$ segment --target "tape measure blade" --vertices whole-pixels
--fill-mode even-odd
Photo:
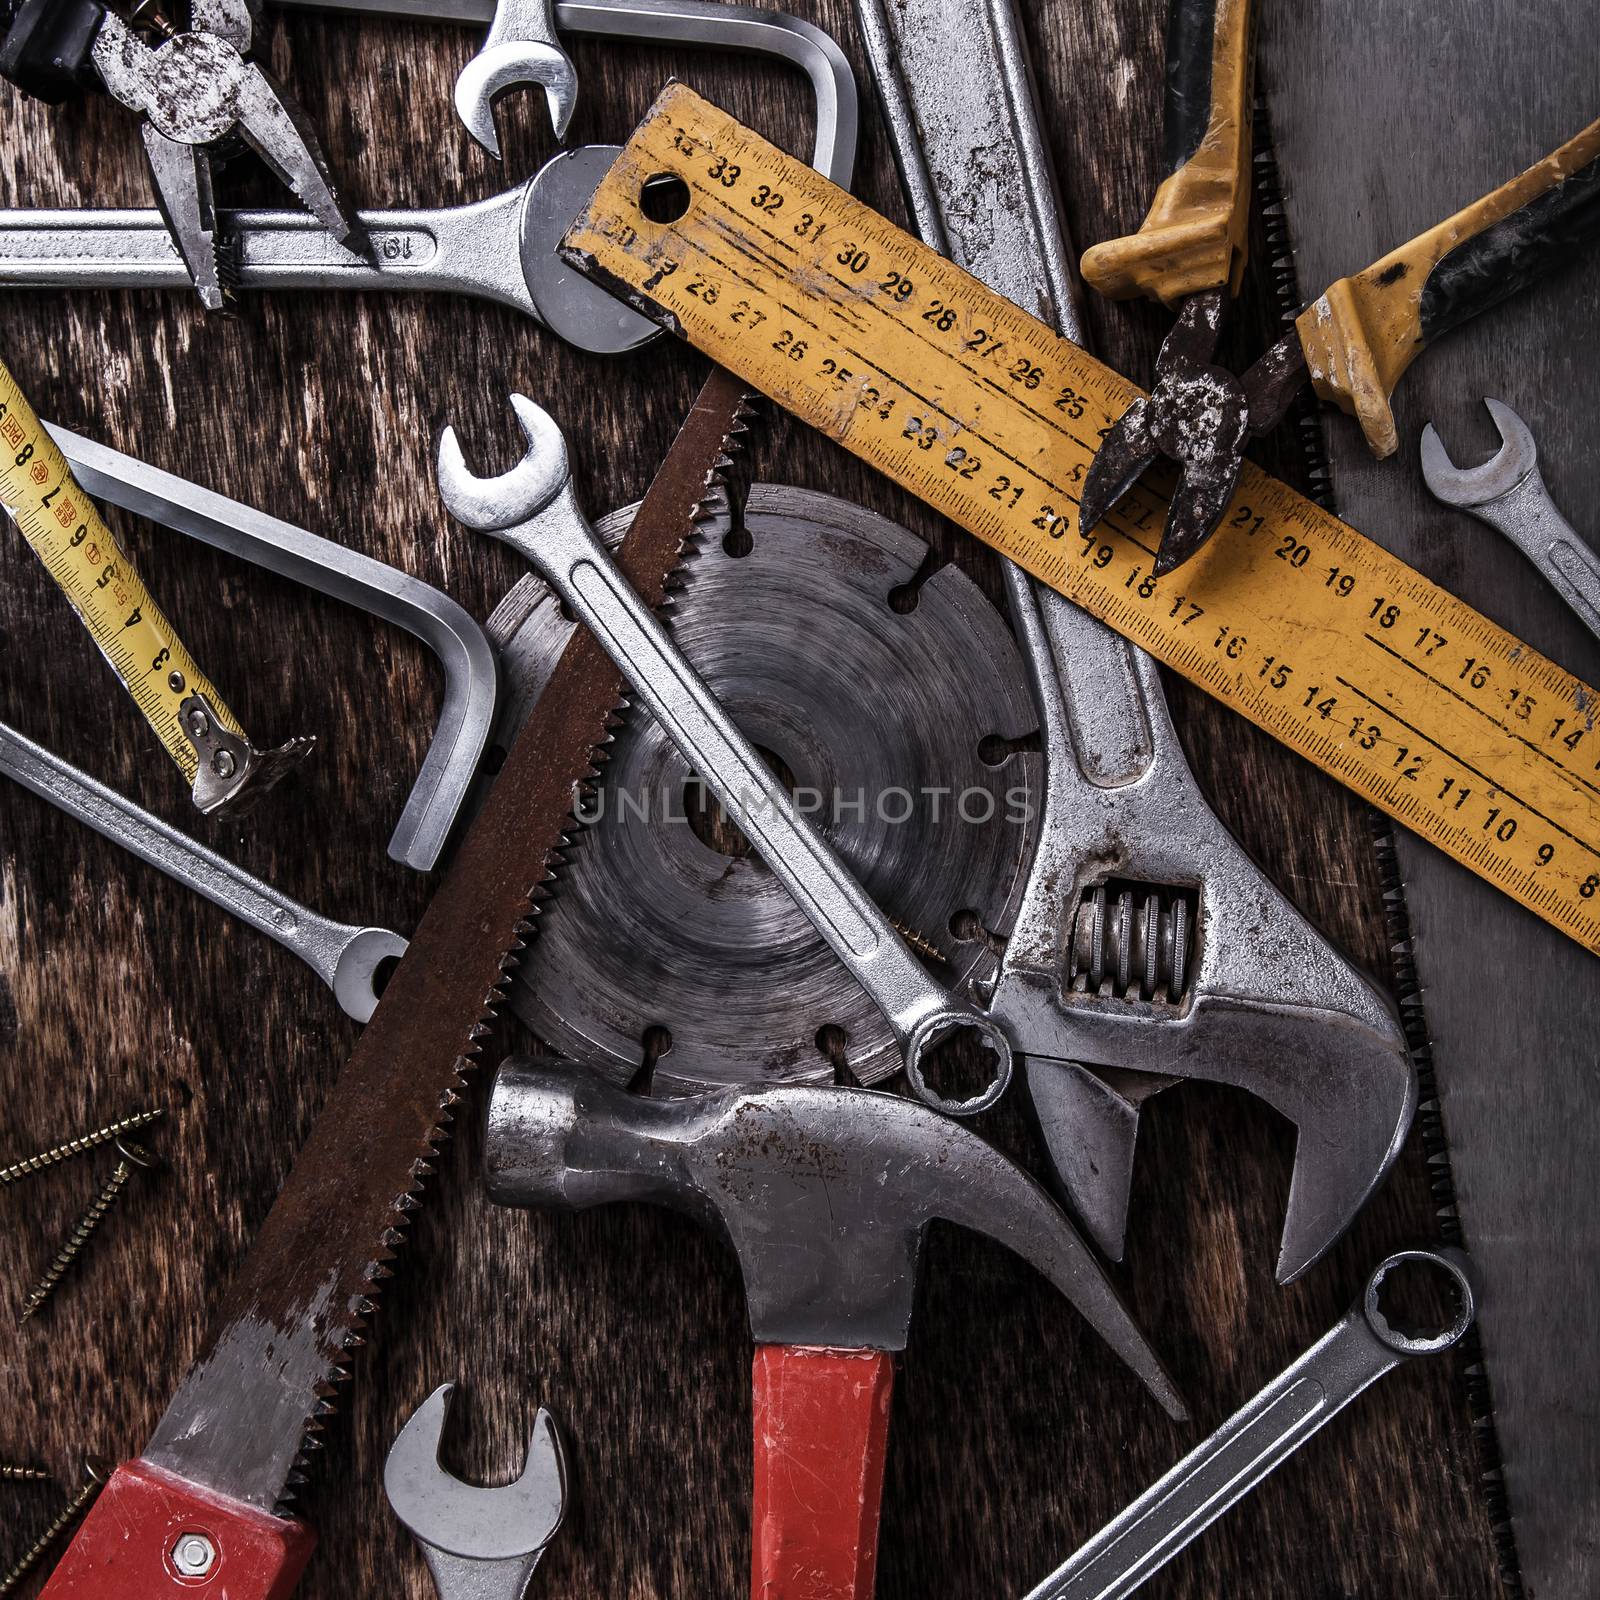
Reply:
[[[688,89],[674,84],[657,101],[564,241],[568,261],[612,287],[751,384],[1598,954],[1600,950],[1600,746],[1594,691],[1360,534],[1248,463],[1216,537],[1176,574],[1151,576],[1166,501],[1143,484],[1086,540],[1078,530],[1077,491],[1104,431],[1140,393],[1133,385]],[[649,220],[639,205],[646,181],[666,172],[687,184],[688,210],[669,223]]]

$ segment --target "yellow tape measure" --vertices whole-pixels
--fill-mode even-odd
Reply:
[[[1138,489],[1089,540],[1077,532],[1077,491],[1103,432],[1139,393],[1133,385],[683,86],[664,92],[566,238],[567,259],[668,324],[704,352],[1586,946],[1600,954],[1600,734],[1595,727],[1596,692],[1355,531],[1248,463],[1220,532],[1181,570],[1157,581],[1150,573],[1166,502]],[[639,205],[645,182],[668,173],[688,185],[687,210],[673,222],[649,221]],[[671,186],[655,187],[650,204],[668,203]]]
[[[238,797],[249,779],[262,788],[309,748],[299,740],[266,757],[250,748],[242,727],[182,643],[33,410],[4,362],[0,362],[0,502],[81,618],[95,642],[191,786],[200,809],[210,812]]]

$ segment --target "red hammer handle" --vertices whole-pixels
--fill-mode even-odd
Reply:
[[[893,1377],[893,1356],[886,1352],[759,1344],[753,1363],[754,1471],[752,1600],[872,1600]]]
[[[315,1535],[306,1524],[272,1515],[215,1493],[138,1459],[120,1466],[100,1494],[38,1600],[288,1600],[315,1545]]]

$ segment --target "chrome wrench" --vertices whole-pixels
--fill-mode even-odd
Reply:
[[[341,924],[307,909],[0,722],[0,772],[280,944],[303,960],[332,991],[342,1010],[360,1024],[370,1019],[378,1001],[376,979],[383,962],[403,955],[408,942],[390,930]]]
[[[620,355],[658,336],[661,330],[564,266],[554,249],[613,162],[616,146],[588,146],[558,155],[530,179],[501,194],[467,206],[363,212],[357,218],[371,245],[370,261],[342,247],[312,219],[295,212],[247,210],[221,213],[218,229],[232,244],[240,289],[349,289],[456,293],[510,305],[584,351]],[[833,181],[849,187],[859,126],[854,78],[838,45],[817,27],[786,14],[704,0],[632,0],[611,6],[592,0],[563,0],[556,13],[565,31],[623,40],[684,43],[764,55],[803,69],[816,96],[816,131],[811,161]],[[187,271],[157,210],[0,210],[0,286],[86,288],[190,288]],[[397,0],[394,4],[321,7],[416,15]]]
[[[1578,535],[1553,502],[1539,470],[1536,444],[1528,427],[1511,407],[1496,399],[1484,399],[1500,434],[1503,446],[1491,460],[1469,470],[1455,466],[1431,422],[1426,426],[1421,439],[1421,465],[1428,488],[1440,502],[1465,510],[1506,536],[1531,562],[1590,631],[1600,638],[1600,556]]]
[[[1406,1361],[1451,1350],[1465,1335],[1475,1318],[1475,1300],[1467,1259],[1459,1250],[1404,1250],[1386,1258],[1371,1274],[1361,1299],[1326,1335],[1024,1598],[1028,1600],[1122,1600],[1251,1490],[1369,1386]],[[1422,1263],[1447,1277],[1457,1301],[1454,1317],[1432,1332],[1409,1334],[1395,1327],[1380,1307],[1380,1293],[1392,1272],[1407,1263]]]
[[[1005,563],[1008,597],[1033,680],[1046,762],[1045,817],[1034,865],[989,1005],[1022,1057],[1038,1119],[1064,1186],[1097,1244],[1121,1258],[1140,1104],[1178,1078],[1230,1082],[1266,1100],[1299,1127],[1299,1142],[1277,1272],[1284,1282],[1304,1272],[1342,1233],[1398,1154],[1415,1105],[1416,1089],[1401,1031],[1385,998],[1316,932],[1245,854],[1204,800],[1176,737],[1154,662],[1090,616]],[[1068,337],[1083,342],[1067,239],[1014,0],[856,0],[856,10],[916,227],[926,242]]]
[[[390,1449],[385,1465],[384,1486],[393,1511],[416,1540],[432,1575],[439,1600],[522,1600],[539,1560],[562,1523],[566,1501],[566,1466],[561,1438],[548,1412],[538,1410],[523,1471],[515,1482],[495,1489],[470,1486],[445,1470],[439,1460],[440,1444],[456,1386],[448,1383],[437,1389],[412,1415]]]
[[[520,86],[536,83],[544,87],[556,140],[564,139],[576,104],[578,87],[576,69],[556,37],[555,0],[497,0],[491,29],[479,51],[458,76],[454,97],[457,114],[473,138],[496,160],[502,159],[494,117],[494,106],[503,95]]]
[[[130,456],[48,423],[47,427],[88,493],[402,627],[426,643],[438,656],[445,676],[444,695],[430,747],[387,847],[390,858],[421,871],[432,869],[442,853],[492,731],[498,691],[496,655],[484,631],[466,611],[442,591],[392,567],[151,466]]]
[[[530,447],[519,465],[496,479],[481,479],[469,471],[453,429],[446,427],[439,445],[439,488],[447,510],[462,525],[497,538],[521,554],[592,633],[694,769],[698,772],[814,926],[883,1012],[905,1055],[908,1076],[923,1099],[955,1114],[972,1114],[990,1105],[1004,1092],[1011,1075],[1011,1046],[1002,1028],[935,982],[765,765],[652,614],[635,594],[590,526],[575,497],[564,438],[549,414],[521,395],[510,397]],[[997,1072],[979,1096],[963,1101],[942,1101],[928,1086],[920,1064],[927,1049],[952,1029],[972,1027],[997,1059]]]

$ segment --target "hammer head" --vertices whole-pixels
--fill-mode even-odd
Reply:
[[[1118,1297],[1091,1251],[1047,1194],[1012,1162],[962,1126],[909,1099],[871,1091],[791,1085],[719,1090],[667,1101],[637,1097],[572,1064],[521,1059],[502,1065],[490,1098],[485,1158],[489,1194],[501,1204],[578,1209],[619,1201],[648,1201],[690,1212],[732,1244],[744,1275],[752,1333],[759,1343],[893,1351],[906,1346],[925,1226],[936,1216],[988,1235],[1026,1259],[1063,1292],[1176,1418],[1186,1415],[1174,1385]]]

